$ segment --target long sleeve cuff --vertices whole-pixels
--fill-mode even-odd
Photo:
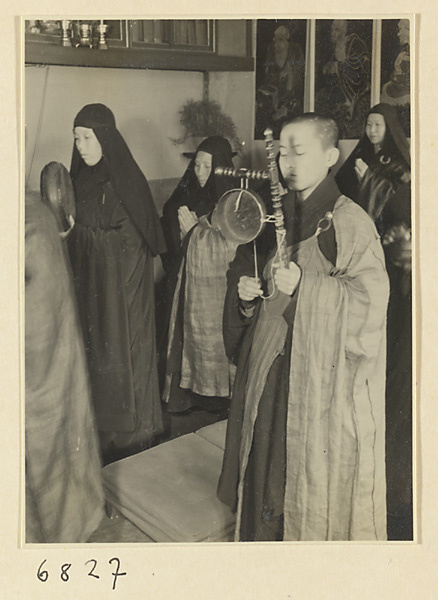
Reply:
[[[251,301],[247,301],[239,299],[239,305],[238,303],[239,311],[240,315],[245,319],[250,319],[253,317],[256,306],[257,299],[255,299]]]

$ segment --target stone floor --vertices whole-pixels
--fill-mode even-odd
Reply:
[[[92,535],[88,541],[88,543],[97,543],[101,544],[110,543],[151,543],[155,542],[132,523],[121,515],[116,514],[111,517],[107,516],[103,519],[98,528]]]

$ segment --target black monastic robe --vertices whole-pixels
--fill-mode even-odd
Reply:
[[[136,451],[147,448],[155,435],[162,432],[162,423],[157,374],[155,341],[153,256],[150,249],[132,222],[116,194],[104,162],[92,167],[84,168],[74,182],[77,201],[77,219],[69,239],[69,244],[91,380],[95,412],[103,452],[109,454],[108,459]]]

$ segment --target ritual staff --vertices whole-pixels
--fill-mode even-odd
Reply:
[[[71,168],[71,174],[77,199],[77,217],[68,240],[91,380],[93,398],[103,457],[105,463],[147,448],[162,430],[162,422],[156,361],[153,257],[165,251],[165,244],[158,216],[148,184],[116,126],[114,115],[109,108],[101,104],[89,104],[80,111],[74,121],[74,147]]]
[[[388,298],[388,280],[382,248],[373,222],[359,206],[341,194],[330,171],[338,158],[336,122],[309,112],[286,123],[281,130],[279,166],[287,189],[283,202],[289,260],[288,265],[275,268],[271,260],[277,252],[269,226],[257,241],[259,270],[255,278],[253,244],[240,246],[228,273],[228,287],[224,315],[224,340],[228,355],[238,363],[228,425],[224,461],[218,489],[219,498],[237,511],[235,539],[244,541],[285,540],[386,540],[385,457],[385,323]]]

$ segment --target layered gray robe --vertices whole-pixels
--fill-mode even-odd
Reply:
[[[375,227],[363,210],[342,195],[334,206],[333,220],[337,249],[336,266],[328,261],[321,252],[316,234],[291,249],[291,256],[302,268],[302,276],[297,294],[290,302],[296,302],[289,370],[289,386],[285,427],[286,459],[283,513],[283,540],[386,540],[385,427],[385,334],[388,282],[382,249]],[[283,352],[289,326],[281,313],[269,316],[263,308],[256,314],[249,357],[239,447],[236,541],[240,539],[240,526],[244,497],[246,469],[253,446],[253,435],[260,401],[274,360]],[[229,434],[226,446],[234,446]]]

